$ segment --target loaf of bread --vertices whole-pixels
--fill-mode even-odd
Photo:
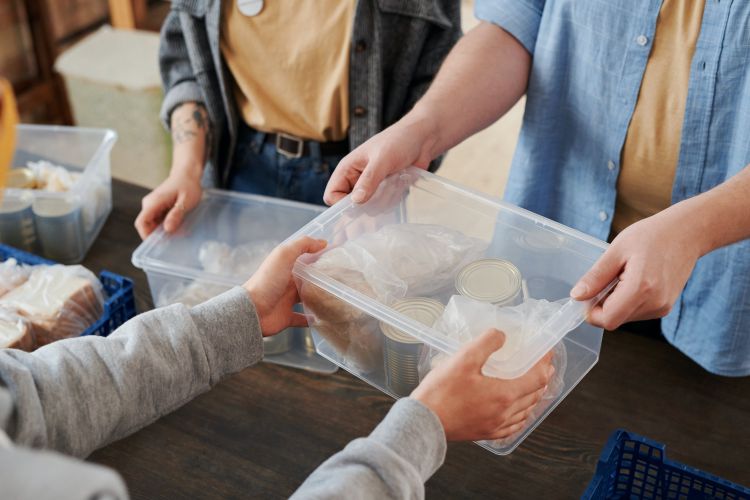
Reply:
[[[95,322],[103,314],[103,296],[100,283],[92,273],[81,266],[55,266],[35,266],[26,282],[0,298],[0,305],[15,311],[26,320],[32,329],[35,347],[40,347],[54,341],[79,335]]]

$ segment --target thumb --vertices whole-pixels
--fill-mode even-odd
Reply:
[[[504,333],[499,330],[493,328],[488,330],[467,344],[458,352],[457,356],[470,364],[480,369],[491,355],[503,346],[506,338]]]
[[[594,297],[620,275],[624,263],[616,247],[611,245],[591,268],[577,283],[570,292],[570,296],[576,300],[587,300]]]
[[[352,201],[359,204],[367,202],[373,195],[388,173],[387,165],[381,160],[374,160],[370,159],[356,183],[352,192]]]
[[[164,220],[164,228],[167,233],[172,233],[178,229],[184,218],[186,211],[186,197],[184,193],[180,193],[177,198],[174,204],[167,214]]]
[[[355,150],[343,158],[335,168],[326,186],[323,198],[327,205],[331,206],[339,201],[351,192],[362,171],[366,168],[368,162],[366,156]]]
[[[324,249],[327,245],[327,240],[315,239],[309,236],[305,236],[290,243],[280,248],[282,265],[286,268],[291,269],[298,258],[303,255],[309,253],[315,253]]]

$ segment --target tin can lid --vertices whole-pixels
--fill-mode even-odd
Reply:
[[[36,178],[33,172],[29,168],[21,167],[19,168],[14,168],[9,171],[6,183],[6,188],[28,189],[32,189],[36,187]]]
[[[521,274],[517,267],[507,260],[497,259],[482,259],[471,263],[464,267],[458,274],[455,281],[456,290],[462,295],[477,300],[497,304],[501,304],[514,298],[520,292],[522,285],[522,279]]]
[[[434,299],[418,297],[399,300],[390,307],[398,312],[427,326],[432,326],[437,319],[441,316],[444,310],[444,305],[440,302]],[[386,323],[381,322],[381,330],[386,337],[398,342],[416,344],[423,342]]]

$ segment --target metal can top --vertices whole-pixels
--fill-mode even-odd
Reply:
[[[464,267],[456,276],[455,287],[459,294],[477,300],[500,305],[509,302],[517,296],[521,290],[522,284],[522,276],[517,267],[509,261],[500,259],[482,259],[471,263]]]
[[[398,312],[427,326],[432,326],[436,319],[441,316],[444,310],[444,305],[438,301],[433,299],[420,297],[414,297],[400,300],[394,303],[391,307]],[[395,341],[403,343],[416,344],[421,343],[421,341],[386,323],[381,322],[381,330],[385,336]]]

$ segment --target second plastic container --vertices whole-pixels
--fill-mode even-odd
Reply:
[[[177,232],[171,236],[159,228],[137,248],[132,257],[133,264],[146,272],[155,306],[160,307],[175,303],[183,303],[189,306],[195,305],[243,283],[253,274],[266,256],[290,235],[322,212],[324,207],[259,196],[241,194],[218,190],[207,190],[201,202],[185,219]],[[338,367],[316,353],[308,328],[291,328],[264,341],[265,361],[322,373],[334,373]]]

